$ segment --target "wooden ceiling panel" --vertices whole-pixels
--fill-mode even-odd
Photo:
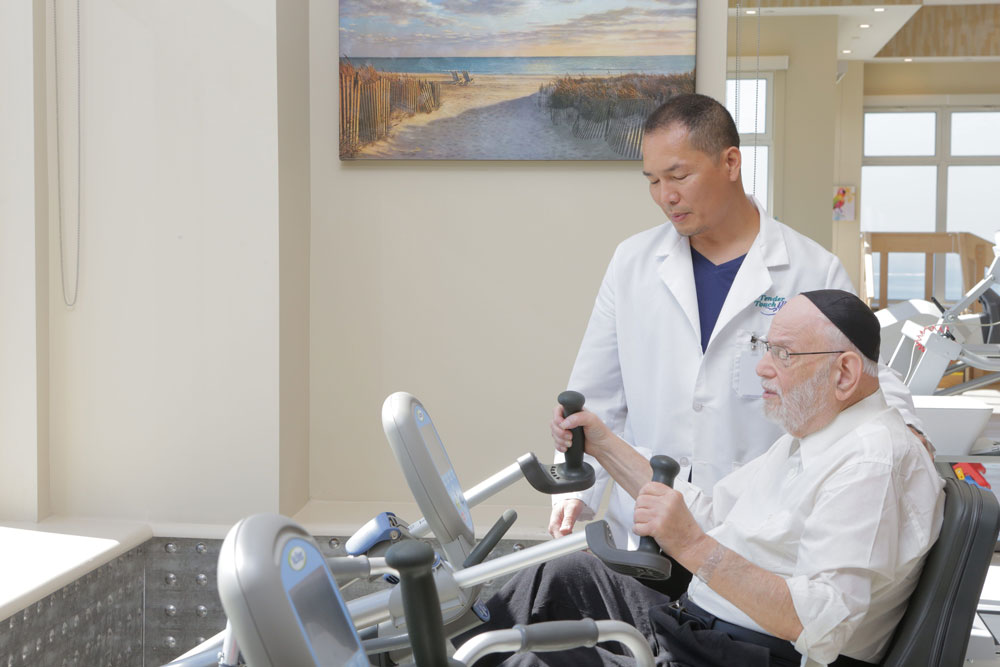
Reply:
[[[946,58],[951,57],[1000,57],[1000,5],[974,5],[923,6],[882,49],[876,57]]]
[[[878,2],[871,0],[759,0],[759,6],[763,8],[798,8],[821,7],[862,6],[916,5],[922,4],[921,0],[882,0]],[[743,9],[752,9],[757,7],[758,0],[744,0],[740,3]],[[736,0],[729,0],[729,8],[734,10],[737,6]]]

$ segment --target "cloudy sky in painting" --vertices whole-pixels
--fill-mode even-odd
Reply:
[[[696,0],[340,0],[340,54],[354,57],[517,56],[561,56],[694,55]]]

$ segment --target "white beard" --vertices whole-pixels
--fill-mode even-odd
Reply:
[[[819,411],[818,407],[823,404],[825,395],[820,389],[829,379],[830,369],[827,365],[820,371],[786,393],[782,394],[779,388],[762,382],[762,386],[768,391],[778,394],[779,402],[764,402],[764,414],[767,419],[782,426],[789,433],[801,433],[804,426]]]

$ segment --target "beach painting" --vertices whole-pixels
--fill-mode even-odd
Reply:
[[[339,0],[340,104],[340,155],[342,159],[491,160],[633,160],[641,158],[642,125],[649,112],[676,94],[694,92],[696,0]]]

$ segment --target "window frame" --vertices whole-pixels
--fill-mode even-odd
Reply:
[[[891,155],[869,156],[864,154],[864,144],[861,148],[861,167],[895,167],[928,166],[937,167],[937,196],[934,220],[934,232],[948,232],[948,168],[955,166],[1000,166],[1000,155],[951,155],[951,114],[972,111],[1000,112],[1000,95],[976,95],[974,99],[964,99],[958,95],[951,95],[934,105],[923,95],[907,103],[907,96],[895,96],[865,97],[862,120],[872,113],[905,113],[932,112],[936,114],[934,125],[934,155]]]
[[[927,95],[903,96],[864,96],[862,115],[862,128],[869,114],[886,113],[908,113],[935,112],[935,133],[934,156],[866,156],[864,149],[864,134],[862,130],[862,170],[868,166],[936,166],[936,198],[934,232],[948,232],[948,173],[951,166],[1000,166],[1000,155],[968,156],[955,156],[951,154],[952,114],[966,112],[1000,112],[1000,95]],[[934,256],[934,293],[943,298],[945,294],[946,262],[945,256]],[[859,195],[859,211],[860,201],[865,195],[863,188]]]
[[[752,71],[740,70],[738,80],[747,81],[766,80],[765,103],[765,120],[763,132],[740,133],[741,154],[743,148],[752,145],[756,147],[767,147],[769,156],[766,175],[767,183],[767,201],[762,202],[768,212],[774,215],[773,203],[775,196],[775,151],[774,114],[775,82],[774,71]],[[752,195],[753,179],[753,168],[749,170],[743,169],[744,180],[743,185],[746,192]],[[737,81],[735,69],[726,73],[726,92],[728,97],[728,85],[730,81]],[[749,183],[745,176],[750,173]],[[728,98],[726,102],[728,107]]]

